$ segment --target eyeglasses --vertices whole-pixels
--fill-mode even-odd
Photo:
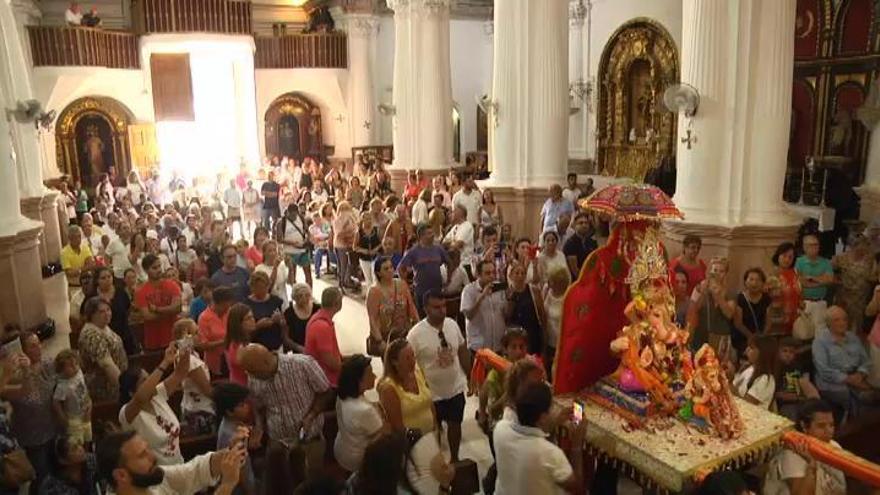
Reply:
[[[440,344],[442,348],[448,348],[449,346],[448,341],[447,341],[444,333],[442,330],[438,330],[438,336],[440,340]]]

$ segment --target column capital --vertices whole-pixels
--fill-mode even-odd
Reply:
[[[367,14],[347,14],[342,19],[345,24],[346,30],[351,36],[367,38],[378,35],[380,22],[378,16]]]
[[[393,10],[396,14],[406,11],[417,14],[430,15],[434,15],[446,12],[448,13],[451,6],[451,0],[387,0],[388,7]]]
[[[584,23],[587,13],[592,8],[591,0],[587,0],[587,5],[585,5],[584,0],[572,0],[569,4],[569,23],[571,27],[582,27]]]
[[[12,0],[9,2],[15,14],[24,16],[30,20],[40,20],[43,16],[41,11],[34,0]]]

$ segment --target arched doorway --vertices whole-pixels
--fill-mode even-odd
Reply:
[[[598,161],[602,174],[643,180],[647,172],[658,165],[662,160],[674,157],[676,148],[677,115],[667,111],[662,106],[663,91],[670,85],[679,82],[679,64],[677,48],[669,33],[653,20],[640,18],[627,22],[612,35],[603,53],[599,68]]]
[[[265,144],[266,154],[270,156],[287,156],[300,160],[306,156],[313,156],[323,158],[324,151],[320,108],[303,95],[295,92],[291,92],[280,96],[272,102],[265,114]]]
[[[131,112],[121,103],[111,98],[96,96],[90,96],[74,100],[60,114],[56,128],[56,155],[60,170],[82,183],[84,187],[93,188],[101,174],[109,174],[114,183],[127,175],[130,168],[130,161],[128,137],[128,126],[134,121]]]

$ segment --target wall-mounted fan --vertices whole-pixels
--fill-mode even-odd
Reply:
[[[49,129],[56,116],[56,111],[45,112],[39,101],[34,99],[17,102],[16,107],[12,108],[6,110],[7,119],[14,119],[17,123],[22,124],[34,123],[37,128],[43,127]]]
[[[35,122],[38,129],[42,128],[43,130],[50,131],[52,130],[52,127],[57,114],[56,110],[51,110],[48,112],[44,113],[40,116],[39,116]]]
[[[696,88],[686,83],[678,83],[670,86],[664,91],[663,98],[664,106],[670,111],[676,113],[683,112],[686,117],[693,117],[697,112],[700,102],[700,95]]]

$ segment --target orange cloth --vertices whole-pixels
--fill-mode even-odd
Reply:
[[[500,372],[506,372],[511,365],[510,361],[487,348],[477,350],[471,372],[471,378],[477,386],[482,386],[487,376],[490,369],[494,369]]]
[[[880,487],[880,466],[848,452],[834,447],[829,444],[795,431],[789,431],[783,434],[783,442],[790,446],[794,446],[805,443],[811,456],[817,461],[841,470],[848,476],[855,478],[875,488]]]

